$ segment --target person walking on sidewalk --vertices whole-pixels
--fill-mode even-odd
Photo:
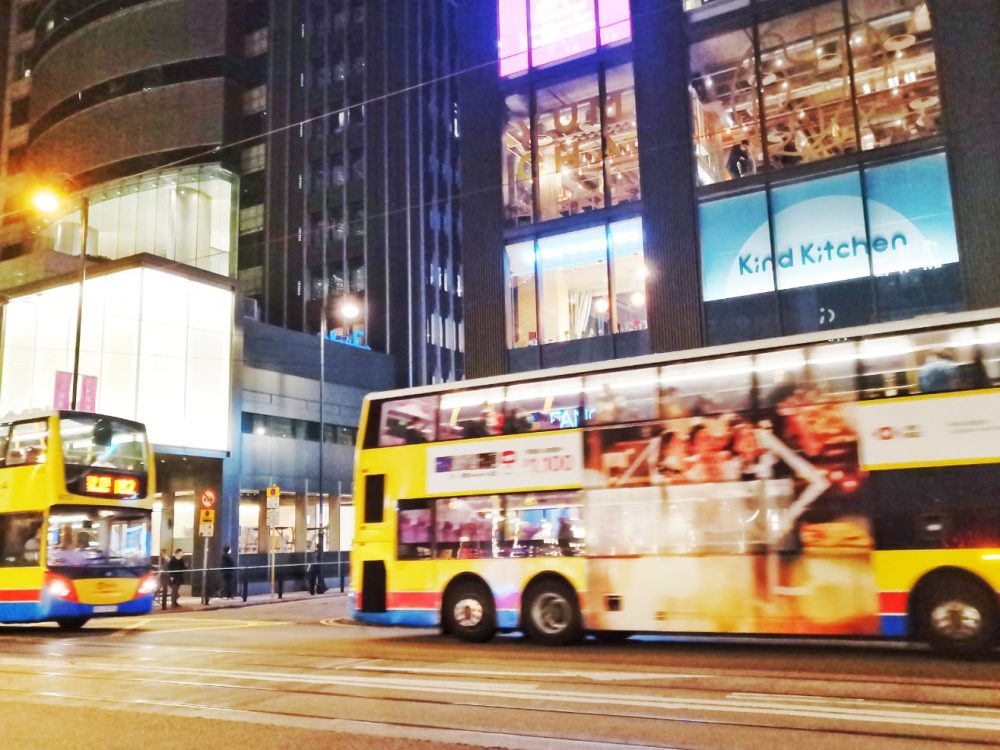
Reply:
[[[225,545],[221,559],[220,564],[222,576],[222,587],[220,597],[226,599],[234,599],[234,581],[235,561],[231,554],[231,548]]]
[[[183,577],[186,566],[183,557],[183,550],[177,547],[168,564],[172,608],[179,607],[179,591],[183,581]]]

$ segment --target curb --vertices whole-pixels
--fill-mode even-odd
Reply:
[[[212,604],[202,605],[199,598],[189,603],[182,602],[180,607],[162,609],[157,600],[150,615],[190,612],[202,612],[235,609],[242,609],[248,607],[272,604],[280,604],[346,597],[347,593],[338,591],[302,597],[269,598],[255,601],[252,599],[234,604]]]

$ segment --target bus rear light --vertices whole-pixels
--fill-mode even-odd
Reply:
[[[155,594],[159,587],[159,575],[156,573],[149,573],[141,578],[137,592],[137,596],[145,596]]]
[[[51,572],[46,572],[45,577],[45,589],[50,596],[56,598],[74,602],[78,601],[77,593],[73,581],[70,579]]]

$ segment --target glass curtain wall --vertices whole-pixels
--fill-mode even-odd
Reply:
[[[924,0],[850,0],[846,3],[832,2],[696,41],[691,50],[691,88],[694,142],[700,185],[747,177],[768,169],[775,170],[932,136],[940,132],[940,106],[930,13]]]
[[[184,169],[163,171],[103,184],[87,192],[90,200],[87,255],[115,259],[147,253],[226,276],[231,275],[231,259],[234,246],[234,225],[236,202],[236,176],[218,166],[201,166]],[[46,225],[35,240],[41,249],[79,256],[82,236],[80,211],[77,209]]]
[[[502,136],[503,195],[506,226],[513,227],[585,213],[641,199],[633,69],[631,63],[595,69],[591,72],[571,79],[536,85],[526,84],[506,97],[507,116]]]
[[[507,277],[507,321],[508,343],[511,348],[575,340],[645,329],[647,325],[645,280],[647,273],[644,261],[641,219],[636,218],[508,245],[506,249]]]

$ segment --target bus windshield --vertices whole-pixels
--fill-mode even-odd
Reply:
[[[60,431],[65,465],[109,468],[132,472],[142,472],[146,470],[146,436],[144,430],[136,424],[96,415],[63,416],[60,423]]]
[[[58,505],[50,509],[47,542],[47,561],[49,566],[81,567],[114,565],[148,566],[150,557],[149,546],[150,512],[137,509],[106,507]]]

